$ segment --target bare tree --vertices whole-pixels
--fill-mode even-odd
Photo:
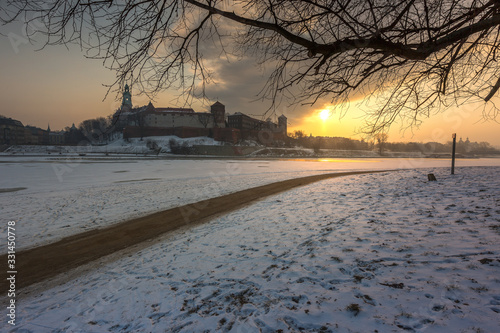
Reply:
[[[102,143],[109,139],[109,131],[108,129],[110,125],[110,119],[102,117],[99,117],[94,119],[90,119],[82,121],[78,127],[78,129],[90,142],[95,143]]]
[[[500,69],[496,58],[499,48],[500,0],[267,0],[165,0],[161,1],[65,0],[34,1],[30,0],[7,0],[0,4],[3,21],[24,20],[31,36],[40,32],[47,36],[47,45],[77,42],[86,51],[88,57],[102,59],[105,65],[117,72],[116,88],[132,80],[135,88],[152,95],[164,89],[181,88],[189,96],[203,97],[205,84],[211,81],[210,65],[205,60],[203,50],[255,55],[259,63],[271,67],[271,71],[261,97],[271,98],[273,105],[284,98],[293,103],[313,104],[319,100],[327,98],[336,105],[347,105],[347,101],[367,95],[374,98],[377,108],[368,112],[367,132],[380,132],[397,119],[405,126],[418,125],[423,118],[440,109],[453,105],[482,100],[486,105],[500,88]],[[496,118],[499,110],[493,105],[484,111],[485,118]]]
[[[293,138],[296,139],[300,140],[304,138],[305,136],[306,138],[306,135],[304,131],[300,130],[295,130],[292,135]]]
[[[213,119],[213,115],[209,113],[198,113],[198,118],[199,122],[204,126],[205,129],[210,124],[210,120]],[[215,123],[215,120],[214,121]]]
[[[375,136],[375,140],[376,140],[379,152],[379,155],[383,155],[384,150],[387,142],[388,140],[388,135],[385,133],[377,133]]]

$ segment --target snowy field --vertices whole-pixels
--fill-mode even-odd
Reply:
[[[158,211],[281,180],[329,172],[356,170],[372,170],[425,167],[430,173],[434,167],[447,166],[451,163],[446,160],[412,159],[293,160],[216,160],[204,159],[192,160],[113,158],[89,158],[0,156],[0,214],[6,220],[15,220],[18,228],[18,249],[31,247],[60,239],[69,235],[101,227]],[[458,165],[500,165],[500,159],[459,160]],[[7,252],[3,247],[0,252]]]
[[[377,161],[351,161],[334,163],[274,161],[218,160],[113,159],[59,159],[10,157],[5,163],[0,163],[1,184],[0,189],[7,189],[5,193],[0,193],[0,212],[4,218],[16,221],[18,228],[18,248],[26,248],[56,240],[68,235],[108,225],[158,211],[281,180],[350,168],[382,168],[384,163]],[[21,189],[13,192],[6,192],[10,190]]]
[[[497,332],[500,325],[500,168],[498,160],[459,161],[455,177],[449,174],[448,161],[392,160],[336,162],[284,161],[163,161],[124,163],[81,163],[61,181],[54,181],[53,164],[39,161],[0,163],[1,172],[11,172],[2,182],[1,188],[27,187],[21,191],[1,193],[3,218],[18,220],[18,232],[26,225],[26,237],[52,239],[64,223],[92,228],[85,217],[103,215],[97,224],[108,223],[107,218],[119,213],[121,218],[241,189],[303,175],[344,170],[413,168],[409,170],[326,180],[264,199],[252,205],[201,225],[172,232],[150,246],[144,246],[133,253],[100,265],[77,278],[38,294],[27,295],[19,301],[16,332],[402,332]],[[428,172],[435,172],[438,182],[427,182]],[[150,201],[155,202],[142,211],[133,211]],[[53,210],[40,219],[36,216],[49,209]],[[463,167],[467,165],[498,165],[487,167]],[[24,245],[30,246],[38,241],[29,239]]]
[[[180,145],[184,144],[188,146],[199,145],[212,145],[216,146],[221,145],[221,142],[215,140],[207,137],[181,138],[174,136],[152,136],[141,139],[139,138],[132,138],[126,141],[121,137],[105,145],[99,146],[88,146],[84,145],[72,146],[56,146],[30,145],[12,146],[7,149],[6,153],[0,155],[10,155],[14,154],[21,155],[45,155],[47,154],[58,155],[58,154],[78,156],[79,154],[100,155],[107,153],[114,155],[119,154],[135,155],[154,154],[149,146],[153,141],[163,154],[171,151],[170,146],[170,141],[173,140]]]

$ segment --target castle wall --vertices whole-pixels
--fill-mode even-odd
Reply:
[[[226,128],[225,121],[225,107],[222,103],[218,102],[216,102],[211,106],[211,110],[210,111],[214,118],[216,127],[222,128]]]
[[[205,136],[214,138],[217,141],[226,142],[235,144],[242,140],[252,140],[264,145],[273,145],[278,140],[284,141],[286,137],[281,131],[263,130],[241,130],[233,128],[204,128],[184,127],[166,128],[142,126],[129,126],[124,129],[123,135],[127,138],[133,138],[155,136],[168,136],[172,135],[181,138],[185,138]]]
[[[197,137],[202,136],[209,136],[211,129],[203,128],[181,127],[170,128],[166,128],[143,126],[127,126],[123,132],[124,137],[129,138],[145,137],[154,136],[177,136],[181,138]]]
[[[180,127],[205,128],[214,128],[214,120],[213,116],[209,113],[181,112],[153,112],[145,114],[144,119],[144,125],[147,127],[161,127],[165,128]]]

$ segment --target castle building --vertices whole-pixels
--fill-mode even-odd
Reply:
[[[197,128],[225,128],[225,106],[218,101],[211,106],[210,112],[196,112],[191,108],[160,107],[156,107],[150,102],[147,106],[133,108],[132,103],[132,99],[129,87],[126,84],[123,94],[121,108],[113,115],[115,126],[119,128],[124,128],[128,126],[140,127],[163,128],[176,128],[180,127]]]
[[[131,111],[132,107],[132,102],[130,90],[128,85],[125,85],[124,90],[122,97],[122,103],[121,107],[122,111]]]
[[[224,119],[225,117],[225,107],[221,102],[216,102],[211,108],[211,112],[196,112],[191,108],[156,107],[150,102],[147,106],[137,110],[138,115],[143,118],[143,122],[142,126],[166,128],[184,127],[199,128],[226,128]]]
[[[281,131],[286,136],[288,132],[287,131],[287,117],[282,114],[279,118],[278,116],[278,127]]]
[[[265,121],[253,118],[237,111],[234,115],[228,115],[228,127],[235,128],[241,130],[249,130],[251,131],[270,130],[273,132],[283,132],[286,136],[287,130],[287,116],[281,115],[278,119],[278,123],[277,125],[269,118]]]
[[[237,112],[232,115],[228,115],[228,126],[232,128],[243,130],[260,130],[264,128],[265,122],[261,120],[255,119],[249,116],[239,112]]]
[[[266,130],[276,134],[276,138],[286,138],[286,130],[287,118],[282,114],[278,119],[278,125],[269,119],[265,121],[259,120],[238,112],[226,117],[225,105],[218,101],[211,105],[209,112],[196,112],[191,108],[161,107],[156,107],[150,102],[145,106],[133,108],[131,94],[128,85],[125,85],[123,94],[121,107],[113,116],[115,127],[123,129],[124,137],[140,137],[174,135],[182,137],[209,136],[222,141],[236,142],[243,139],[259,137],[259,131]]]
[[[225,122],[225,106],[217,100],[211,107],[210,113],[213,115],[215,128],[216,127],[222,128],[226,127]]]

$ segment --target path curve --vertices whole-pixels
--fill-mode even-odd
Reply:
[[[16,289],[18,290],[52,277],[136,244],[153,239],[165,233],[186,225],[204,222],[216,216],[238,209],[255,201],[290,189],[326,179],[345,176],[392,171],[393,170],[383,170],[379,171],[366,171],[323,174],[287,180],[256,187],[162,211],[116,224],[102,229],[97,229],[67,237],[59,241],[38,247],[21,251],[16,254]],[[5,277],[0,283],[0,293],[5,293],[9,288],[8,282]],[[7,254],[0,256],[0,261],[4,267],[4,272],[7,272]]]

